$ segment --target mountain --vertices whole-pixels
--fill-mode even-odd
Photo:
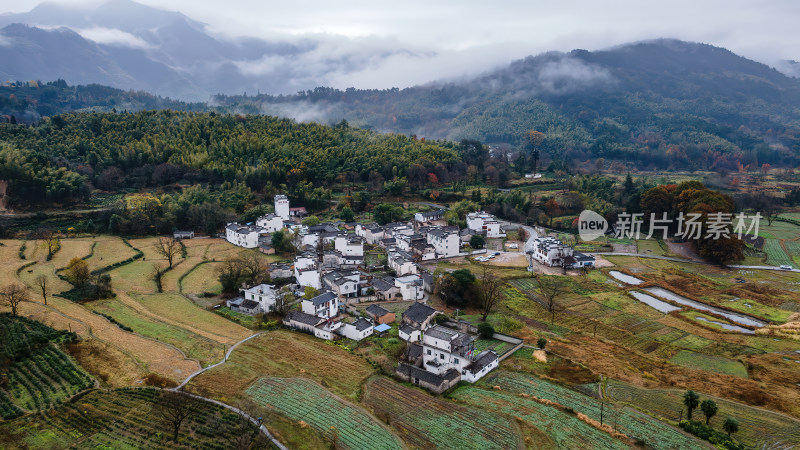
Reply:
[[[205,24],[195,21],[180,13],[153,8],[127,0],[112,0],[97,7],[67,7],[51,3],[43,3],[26,13],[0,15],[0,76],[7,80],[52,80],[60,78],[71,84],[101,83],[121,89],[141,89],[160,95],[195,101],[206,101],[211,94],[267,91],[275,93],[292,92],[311,86],[308,80],[325,80],[334,75],[360,70],[372,62],[369,57],[354,57],[359,49],[343,50],[332,56],[328,51],[323,62],[319,62],[319,53],[324,51],[322,41],[299,38],[296,42],[270,41],[253,38],[232,38],[217,36],[208,32]],[[385,57],[404,50],[377,49],[372,50]]]
[[[232,112],[257,112],[334,123],[344,119],[357,126],[432,138],[473,139],[520,148],[528,131],[537,130],[546,135],[541,147],[557,158],[603,158],[629,161],[638,165],[735,170],[738,164],[794,164],[800,163],[800,81],[722,48],[701,44],[664,39],[636,43],[601,51],[574,50],[568,53],[552,52],[515,61],[508,66],[471,79],[447,83],[437,83],[405,89],[371,90],[318,88],[290,96],[215,96],[213,105]]]

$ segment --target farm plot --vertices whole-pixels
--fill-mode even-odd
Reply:
[[[202,330],[203,335],[211,334],[219,337],[219,341],[225,343],[234,343],[249,336],[251,332],[242,326],[225,319],[217,314],[201,309],[180,294],[130,294],[136,301],[156,316],[184,326],[191,330],[197,329]]]
[[[746,369],[742,363],[727,358],[689,351],[682,350],[670,359],[671,363],[683,366],[691,369],[707,371],[747,378],[748,374]]]
[[[457,400],[473,406],[517,417],[542,431],[554,442],[556,447],[561,448],[626,449],[628,445],[606,433],[595,428],[580,420],[575,416],[562,411],[556,407],[543,404],[531,399],[527,399],[518,395],[494,390],[490,391],[471,386],[465,386],[457,389],[452,395]]]
[[[500,449],[517,448],[520,442],[519,432],[509,418],[475,408],[467,407],[434,397],[421,390],[402,386],[388,379],[382,377],[373,379],[368,383],[364,402],[380,417],[392,425],[402,438],[415,448],[427,448],[451,449],[459,448]]]
[[[711,425],[719,431],[726,417],[734,417],[740,424],[740,430],[735,436],[738,441],[747,447],[754,448],[788,448],[787,444],[800,442],[800,421],[785,415],[700,393],[701,400],[709,398],[715,401],[719,408],[717,415],[711,421]],[[677,421],[683,408],[682,399],[685,391],[670,389],[648,389],[609,379],[606,389],[606,396],[612,400],[630,405],[647,413],[673,421]]]
[[[172,441],[168,427],[156,418],[153,406],[158,400],[161,391],[153,389],[124,388],[112,390],[91,391],[74,403],[66,403],[57,408],[41,414],[31,415],[0,425],[0,448],[46,448],[51,449],[74,448],[169,449],[176,448],[213,450],[232,447],[240,432],[238,428],[239,416],[222,407],[198,400],[196,413],[189,416],[182,426],[177,443]]]
[[[0,261],[4,261],[0,266],[0,284],[5,285],[16,281],[15,273],[17,268],[25,264],[28,261],[19,259],[18,254],[22,242],[17,240],[3,240],[0,241],[3,245],[0,248]]]
[[[766,239],[763,250],[768,254],[767,263],[769,264],[778,266],[781,265],[793,265],[793,261],[785,252],[778,239]]]
[[[125,260],[132,257],[136,254],[134,250],[123,242],[120,238],[109,236],[96,237],[97,244],[94,249],[93,255],[87,259],[91,271],[100,269]]]
[[[74,363],[55,343],[71,342],[74,338],[74,334],[55,330],[39,322],[25,318],[2,314],[0,318],[0,334],[3,340],[3,356],[9,360],[9,365],[0,370],[0,375],[7,376],[7,383],[0,388],[0,413],[3,419],[9,419],[21,414],[23,410],[32,411],[41,411],[49,408],[80,391],[94,385],[94,380]]]
[[[179,281],[179,290],[185,293],[201,295],[207,292],[215,294],[221,293],[222,287],[218,279],[217,270],[221,265],[221,262],[203,262],[197,264],[184,275]]]
[[[513,344],[495,339],[484,339],[480,338],[474,343],[476,352],[481,352],[485,350],[493,350],[498,356],[502,356],[513,348],[515,344]]]
[[[203,367],[221,360],[223,356],[223,346],[217,341],[195,334],[188,330],[141,315],[134,310],[115,299],[94,301],[89,305],[92,310],[111,317],[124,326],[131,328],[133,332],[173,345],[185,353],[188,358],[197,359]]]
[[[603,409],[606,424],[615,424],[617,429],[632,438],[646,442],[648,447],[656,449],[669,449],[692,448],[701,446],[700,442],[694,438],[683,433],[678,429],[633,409],[605,404]],[[553,383],[522,374],[512,373],[501,373],[486,381],[487,384],[496,385],[500,387],[502,391],[506,391],[516,394],[527,394],[552,401],[573,409],[599,422],[601,413],[601,404],[597,399]],[[593,392],[597,391],[597,385],[591,385]]]
[[[203,373],[192,380],[186,387],[190,391],[221,399],[228,399],[240,397],[245,388],[262,376],[289,377],[303,376],[315,380],[336,394],[352,401],[358,401],[363,384],[376,370],[362,358],[332,344],[305,334],[281,330],[268,332],[250,340],[237,347],[226,363]]]
[[[278,378],[264,377],[248,388],[245,392],[258,405],[278,412],[296,421],[303,421],[320,432],[331,437],[335,434],[337,444],[350,449],[400,449],[404,447],[399,438],[384,427],[374,418],[361,408],[339,399],[321,386],[311,380],[295,378]]]

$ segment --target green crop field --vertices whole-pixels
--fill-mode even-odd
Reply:
[[[404,447],[400,439],[383,426],[363,409],[336,397],[317,383],[306,379],[296,378],[276,378],[267,377],[259,379],[244,392],[258,405],[278,412],[296,421],[303,421],[332,440],[336,437],[336,443],[344,448],[357,449],[400,449]]]
[[[59,404],[73,395],[94,385],[94,380],[74,363],[56,344],[74,341],[75,335],[68,332],[55,330],[39,322],[21,317],[14,317],[5,313],[0,315],[0,334],[2,340],[0,348],[0,356],[4,361],[0,371],[0,379],[7,377],[7,383],[0,384],[0,415],[4,419],[10,419],[28,411],[42,411]]]
[[[614,426],[620,431],[634,439],[646,442],[648,447],[658,449],[692,448],[699,445],[699,441],[676,428],[633,409],[613,406],[606,403],[603,407],[604,423]],[[502,372],[486,380],[486,385],[497,385],[503,390],[514,394],[526,394],[552,401],[573,409],[599,422],[601,413],[601,402],[597,399],[565,387],[523,374]],[[597,393],[597,385],[593,383],[591,391]]]
[[[527,399],[518,395],[494,390],[486,390],[471,386],[465,386],[457,389],[451,394],[455,399],[466,404],[517,417],[540,430],[548,436],[557,448],[627,449],[628,445],[622,441],[581,421],[575,416],[562,411],[555,407],[543,404],[531,399]]]
[[[793,263],[792,259],[788,256],[782,247],[779,240],[775,239],[766,239],[763,250],[768,254],[767,264],[776,265],[776,266],[785,264],[792,265]]]
[[[192,328],[197,328],[209,333],[236,341],[243,339],[251,334],[249,330],[212,312],[199,308],[186,298],[179,294],[170,294],[132,294],[133,298],[157,316],[174,321]]]
[[[202,401],[196,403],[196,413],[190,415],[182,426],[177,444],[171,440],[170,425],[161,422],[152,407],[159,397],[160,391],[150,388],[124,388],[112,390],[98,390],[90,392],[73,403],[66,403],[57,408],[38,415],[31,415],[0,425],[0,448],[36,448],[59,449],[73,448],[90,449],[171,449],[176,448],[212,450],[234,448],[240,417],[220,406]]]
[[[385,378],[375,378],[368,383],[364,402],[381,418],[391,424],[402,438],[415,448],[430,448],[447,449],[464,448],[487,449],[506,449],[518,447],[521,440],[518,432],[512,421],[507,417],[475,408],[459,405],[433,396],[419,389],[405,387]]]
[[[636,241],[637,249],[637,253],[651,255],[658,255],[663,256],[665,253],[663,248],[659,244],[657,240],[653,239],[641,239]]]
[[[682,350],[670,359],[671,363],[683,366],[692,369],[708,371],[748,378],[747,370],[741,362],[717,356],[707,355],[706,354]]]
[[[222,288],[217,275],[216,271],[221,265],[221,263],[208,262],[204,262],[193,267],[180,281],[180,288],[181,292],[196,294],[202,294],[208,292],[219,294]]]
[[[800,421],[785,415],[700,393],[700,400],[709,398],[715,401],[719,408],[717,415],[711,421],[711,425],[720,430],[723,422],[727,417],[734,417],[740,424],[740,430],[734,437],[745,446],[753,448],[790,448],[800,442]],[[679,419],[682,410],[686,413],[682,403],[684,391],[672,389],[648,389],[613,380],[609,380],[605,393],[610,399],[630,405],[649,414],[675,421]],[[702,418],[702,413],[698,411],[698,416]]]

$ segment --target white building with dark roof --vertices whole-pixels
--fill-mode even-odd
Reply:
[[[437,257],[444,258],[454,257],[459,254],[460,246],[460,239],[458,231],[447,231],[439,228],[427,231],[427,242],[433,246]]]
[[[279,194],[274,197],[274,207],[275,215],[279,216],[283,220],[290,220],[290,206],[289,201],[286,195]]]
[[[403,300],[408,301],[412,300],[417,301],[423,299],[425,293],[422,279],[419,275],[414,274],[395,278],[395,286],[398,287]]]
[[[466,221],[468,229],[472,230],[479,234],[482,234],[488,238],[494,238],[505,237],[506,235],[501,228],[500,225],[495,216],[481,211],[478,211],[467,214]]]
[[[273,285],[265,284],[261,284],[245,289],[240,289],[240,293],[245,300],[254,301],[260,305],[260,312],[271,312],[275,309],[276,301],[276,292]]]
[[[272,214],[268,214],[260,217],[256,220],[256,226],[263,228],[266,232],[270,232],[270,233],[282,230],[284,227],[284,219],[278,215]]]
[[[260,235],[267,234],[267,231],[259,227],[248,225],[244,225],[234,222],[226,225],[226,240],[230,243],[234,245],[246,248],[258,248]]]
[[[336,251],[346,256],[364,256],[364,242],[362,238],[358,236],[344,234],[346,235],[338,235],[335,237],[334,246]]]
[[[303,299],[301,302],[301,308],[304,313],[316,316],[327,320],[338,316],[339,302],[337,295],[330,291],[327,291],[311,299]]]
[[[559,266],[575,253],[572,248],[564,244],[559,240],[549,236],[535,238],[533,241],[533,248],[532,257],[537,261],[550,267]],[[571,258],[573,263],[575,260]]]
[[[374,327],[371,321],[362,317],[352,323],[344,323],[338,331],[339,334],[345,337],[358,341],[373,334],[374,330]]]
[[[444,225],[444,217],[446,210],[441,209],[432,211],[422,212],[416,213],[414,217],[415,224],[418,226],[431,225]]]

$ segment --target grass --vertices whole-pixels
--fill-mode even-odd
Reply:
[[[112,236],[99,236],[95,239],[97,243],[92,256],[86,260],[91,271],[93,271],[127,259],[135,255],[135,251],[124,243],[120,238]]]
[[[180,281],[180,288],[181,292],[195,294],[201,294],[209,292],[216,294],[221,293],[222,287],[220,283],[216,272],[217,268],[221,266],[221,263],[207,262],[202,262],[192,268],[184,278]]]
[[[691,369],[707,371],[747,378],[748,374],[746,369],[742,363],[726,358],[694,352],[682,350],[670,359],[670,363],[680,365]]]
[[[520,433],[514,423],[501,415],[476,408],[459,405],[452,402],[435,397],[420,389],[406,387],[382,377],[375,377],[367,385],[364,403],[380,418],[391,425],[400,436],[414,448],[455,448],[500,449],[517,448],[521,442]]]
[[[766,239],[763,250],[768,255],[767,260],[768,264],[777,266],[784,265],[793,265],[793,260],[787,255],[778,239]]]
[[[201,309],[194,305],[191,301],[179,294],[166,293],[164,294],[132,294],[132,298],[156,316],[181,325],[190,330],[199,330],[200,334],[207,336],[214,335],[221,342],[232,343],[247,337],[252,333],[242,326],[225,319],[212,312]]]
[[[637,252],[642,254],[655,255],[663,256],[665,253],[663,249],[659,244],[657,240],[653,239],[641,239],[636,241],[637,248]]]
[[[196,377],[188,384],[187,389],[193,392],[204,393],[224,401],[239,398],[246,387],[262,376],[285,377],[305,377],[316,381],[335,394],[352,401],[358,401],[361,395],[362,386],[366,379],[374,373],[374,368],[363,359],[337,346],[309,335],[282,330],[268,332],[241,345],[232,353],[227,362]]]
[[[264,377],[246,389],[245,394],[260,406],[274,410],[296,421],[302,421],[329,438],[332,446],[356,449],[360,448],[383,449],[400,449],[404,447],[399,438],[383,426],[373,417],[361,408],[338,398],[313,381],[300,378],[280,378]]]
[[[223,358],[224,354],[223,344],[191,332],[185,329],[144,316],[115,299],[94,301],[90,306],[93,310],[110,316],[119,322],[133,329],[133,332],[177,347],[189,358],[198,360],[203,367],[219,361]]]
[[[239,416],[219,406],[206,402],[199,402],[199,412],[188,417],[180,430],[178,443],[172,441],[168,426],[159,421],[152,407],[161,394],[156,389],[125,389],[91,391],[74,403],[68,403],[42,414],[27,416],[8,423],[0,423],[0,448],[46,448],[50,449],[83,448],[107,448],[130,449],[142,448],[163,449],[183,448],[188,449],[208,449],[231,448],[237,435],[236,426],[239,422]]]
[[[800,421],[781,414],[708,395],[700,393],[700,400],[711,399],[715,401],[719,408],[717,415],[711,419],[711,425],[717,429],[721,429],[722,424],[727,417],[734,417],[740,424],[740,430],[735,436],[740,443],[751,448],[782,448],[788,443],[800,442]],[[613,400],[628,404],[647,413],[673,421],[677,421],[683,408],[682,397],[685,391],[673,389],[647,389],[616,381],[609,381],[605,394]],[[698,411],[698,416],[702,418],[702,413]]]

